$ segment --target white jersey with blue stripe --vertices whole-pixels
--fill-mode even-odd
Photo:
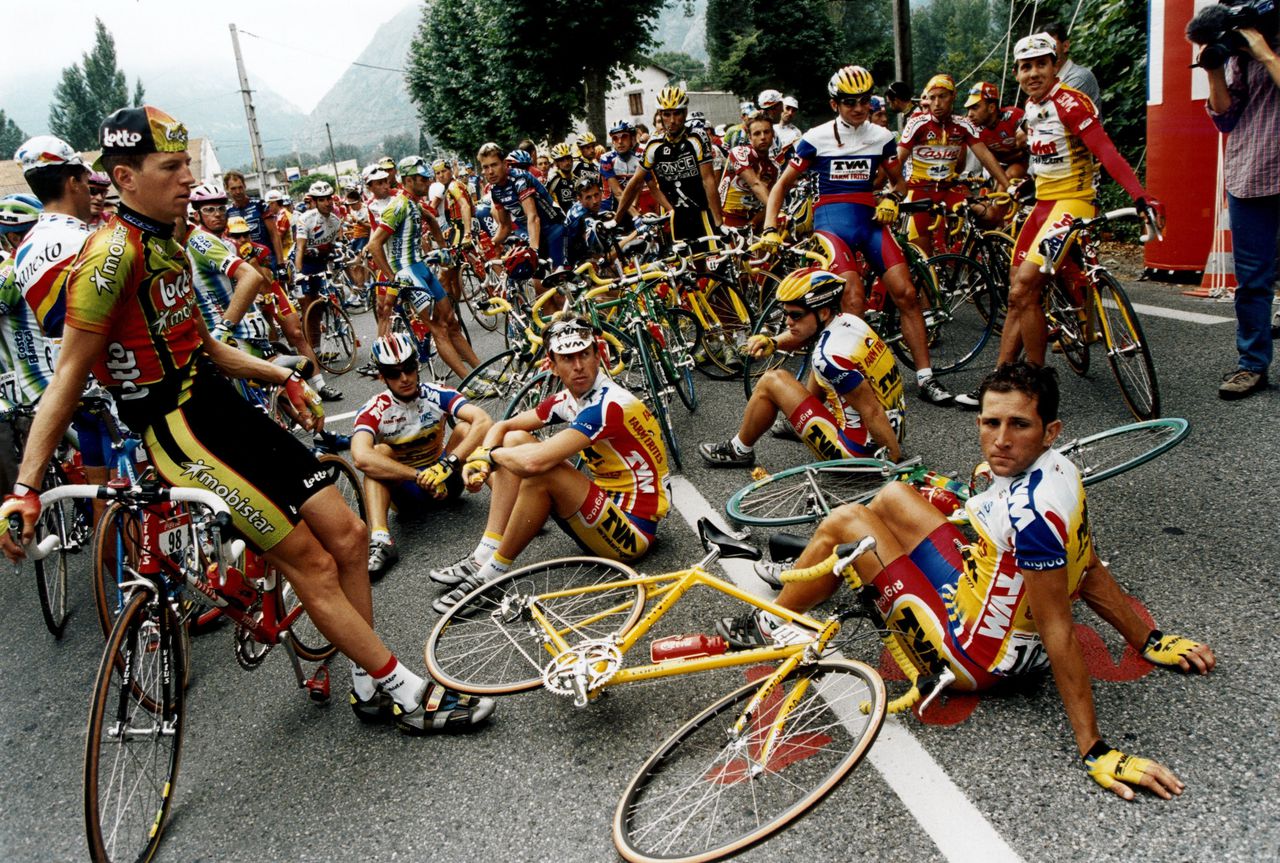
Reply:
[[[840,196],[857,195],[856,203],[867,203],[875,187],[877,172],[881,164],[896,159],[896,139],[892,132],[869,121],[855,127],[838,118],[804,132],[796,143],[791,165],[801,171],[814,170],[819,177],[819,204],[850,200]]]

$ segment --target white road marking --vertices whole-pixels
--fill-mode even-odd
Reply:
[[[888,717],[868,755],[868,759],[947,860],[956,863],[1020,863],[1022,859],[1006,842],[897,717]],[[699,518],[707,517],[721,529],[729,529],[722,514],[714,509],[691,482],[683,475],[671,477],[672,504],[696,533]],[[771,597],[772,592],[755,573],[751,562],[743,560],[725,560],[718,563],[736,585],[756,596]]]
[[[1132,303],[1133,308],[1139,314],[1185,321],[1205,325],[1235,322],[1235,318],[1169,308],[1138,303]],[[1117,308],[1113,302],[1104,299],[1104,305],[1110,308]]]
[[[326,416],[326,424],[338,421],[349,419],[355,416],[359,413],[359,410],[355,410],[346,412],[329,416]]]

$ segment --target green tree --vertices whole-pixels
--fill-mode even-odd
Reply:
[[[683,52],[671,51],[660,51],[652,54],[651,61],[655,64],[671,70],[675,81],[685,80],[689,88],[694,90],[707,89],[708,85],[707,68],[705,63]]]
[[[50,107],[49,122],[51,131],[79,151],[96,146],[98,129],[103,119],[117,109],[131,104],[124,72],[118,69],[114,39],[99,18],[95,20],[95,38],[93,48],[82,55],[81,62],[64,68]],[[145,94],[139,79],[135,88],[135,97],[139,99]]]
[[[958,86],[958,104],[963,105],[963,91],[975,80],[999,81],[1004,60],[1003,43],[1008,22],[1008,5],[1002,0],[933,0],[931,4],[913,10],[911,23],[914,73],[918,81],[910,82],[915,90],[936,73],[949,73],[956,79]]]
[[[419,154],[419,146],[418,136],[410,133],[403,133],[390,136],[383,140],[379,148],[378,156],[388,156],[398,161],[406,156]]]
[[[872,73],[877,89],[881,90],[894,79],[894,59],[892,17],[892,6],[890,0],[869,0],[857,3],[849,3],[842,0],[827,0],[826,10],[839,36],[839,63],[861,65]]]
[[[25,134],[11,118],[7,116],[3,109],[0,109],[0,155],[6,158],[10,157],[27,138]]]
[[[145,91],[140,78],[136,78],[135,83],[134,94],[132,98],[132,105],[135,107],[142,107],[145,103]]]

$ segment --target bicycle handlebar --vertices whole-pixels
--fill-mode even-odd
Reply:
[[[1041,253],[1046,259],[1040,268],[1040,272],[1051,275],[1056,271],[1061,258],[1068,247],[1067,238],[1094,225],[1120,219],[1140,216],[1138,210],[1132,206],[1105,212],[1096,217],[1076,219],[1069,224],[1049,231],[1039,244]],[[1049,241],[1063,237],[1063,242],[1055,254],[1049,247]],[[1139,237],[1141,242],[1147,242],[1151,237],[1151,227]]]

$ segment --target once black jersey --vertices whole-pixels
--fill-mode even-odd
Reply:
[[[683,131],[678,139],[670,140],[665,137],[651,139],[646,145],[642,159],[642,166],[654,176],[662,192],[675,209],[705,210],[709,207],[699,167],[703,164],[712,162],[712,154],[701,138]]]

